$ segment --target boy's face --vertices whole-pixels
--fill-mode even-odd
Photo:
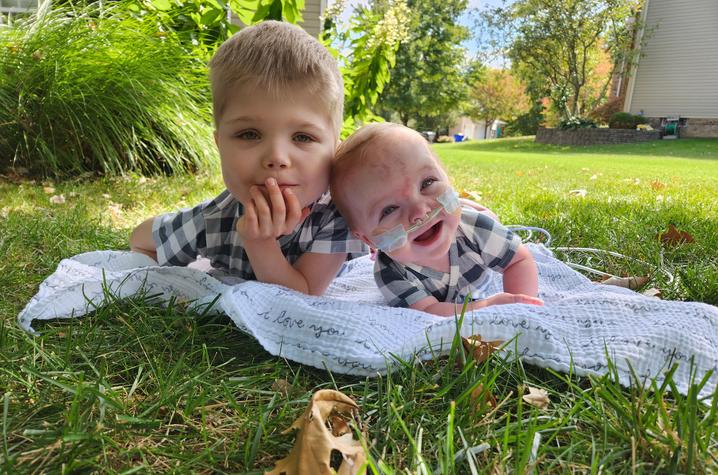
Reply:
[[[281,189],[290,188],[297,197],[302,207],[306,207],[318,199],[328,188],[330,166],[336,145],[336,137],[329,112],[323,102],[306,94],[301,89],[275,97],[264,91],[245,86],[237,88],[229,99],[215,131],[215,139],[220,155],[223,178],[226,186],[236,199],[246,206],[251,201],[250,188],[256,186],[268,198],[265,182],[269,178],[274,178]]]
[[[350,191],[350,213],[353,218],[353,233],[369,245],[374,244],[374,237],[399,225],[406,229],[425,218],[431,211],[441,206],[436,198],[450,188],[448,176],[428,148],[423,139],[398,128],[390,132],[377,143],[369,144],[370,149],[365,152],[367,164],[352,171],[344,182]],[[438,267],[445,261],[450,246],[454,239],[459,220],[459,212],[451,214],[442,209],[439,214],[408,235],[408,242],[398,250],[387,253],[394,259],[402,263]]]

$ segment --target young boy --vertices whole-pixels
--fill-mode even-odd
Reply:
[[[336,61],[319,42],[298,27],[282,22],[269,21],[244,29],[225,42],[210,61],[215,136],[226,190],[214,199],[188,209],[148,219],[134,230],[130,239],[131,249],[152,256],[161,265],[187,265],[200,256],[209,258],[214,269],[246,279],[278,284],[309,294],[322,294],[350,253],[366,253],[364,244],[350,235],[344,220],[338,213],[327,194],[331,161],[338,143],[343,111],[343,85]]]
[[[521,303],[541,305],[542,301],[536,297],[538,288],[537,270],[531,254],[521,243],[520,239],[496,221],[470,207],[461,207],[450,185],[449,180],[437,157],[419,133],[398,124],[383,123],[366,125],[339,146],[332,171],[331,190],[334,201],[357,238],[379,250],[375,265],[375,280],[390,305],[408,307],[439,315],[452,316],[481,279],[487,268],[503,273],[504,293],[470,303],[467,309],[472,310],[494,304]]]

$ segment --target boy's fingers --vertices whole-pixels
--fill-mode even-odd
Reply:
[[[272,229],[272,219],[270,207],[264,196],[257,187],[252,187],[250,191],[256,210],[259,234],[263,237],[268,237],[273,234]]]
[[[287,207],[286,216],[286,225],[283,231],[284,235],[290,233],[299,223],[302,218],[303,211],[298,199],[291,189],[284,189],[284,196],[286,200]]]
[[[258,232],[257,215],[253,201],[250,201],[245,208],[243,215],[237,223],[237,229],[240,234],[249,237],[255,237]]]
[[[287,210],[285,204],[285,199],[281,190],[274,178],[268,178],[265,183],[268,193],[269,199],[271,203],[271,216],[275,232],[275,236],[282,233],[281,232],[284,228],[284,224],[286,220]]]

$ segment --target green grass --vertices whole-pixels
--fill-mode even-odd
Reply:
[[[222,189],[217,169],[197,177],[124,178],[35,183],[16,177],[0,181],[0,285],[4,290],[0,299],[0,473],[217,473],[260,472],[288,453],[294,438],[280,433],[302,412],[313,390],[332,387],[352,396],[360,404],[373,466],[383,473],[473,473],[469,461],[452,462],[461,449],[488,444],[475,456],[477,473],[712,473],[718,469],[718,397],[700,403],[697,386],[686,396],[678,394],[671,382],[649,389],[620,387],[614,374],[589,379],[547,371],[494,357],[485,363],[463,365],[459,350],[438,362],[399,365],[390,375],[372,379],[349,378],[268,356],[253,339],[239,332],[227,318],[191,314],[178,304],[161,309],[147,296],[112,303],[84,319],[38,325],[41,337],[26,336],[15,324],[15,317],[61,258],[89,250],[125,248],[131,227],[149,215],[196,203]],[[538,225],[550,230],[557,245],[588,246],[615,250],[647,262],[640,266],[619,260],[596,263],[622,274],[651,270],[651,285],[663,288],[665,298],[718,302],[718,141],[685,140],[600,148],[564,148],[540,146],[523,139],[437,146],[458,188],[481,192],[483,199],[505,222]],[[695,243],[663,248],[655,236],[671,222],[695,236]],[[547,389],[552,404],[544,411],[527,406],[520,397],[526,384]],[[496,409],[472,401],[471,392],[481,384],[500,402]],[[64,194],[65,204],[51,205],[49,196]],[[569,190],[586,188],[586,198],[568,195]],[[278,391],[277,380],[288,381],[288,391]],[[658,266],[676,276],[670,284]]]

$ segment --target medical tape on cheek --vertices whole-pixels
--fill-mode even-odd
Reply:
[[[418,222],[406,229],[400,224],[389,230],[373,237],[373,244],[379,249],[385,252],[391,252],[404,246],[408,241],[408,234],[415,231],[420,228],[426,223],[434,219],[442,210],[446,210],[448,213],[452,213],[458,209],[460,204],[457,196],[453,189],[449,188],[435,199],[442,206],[432,210],[427,216]]]

